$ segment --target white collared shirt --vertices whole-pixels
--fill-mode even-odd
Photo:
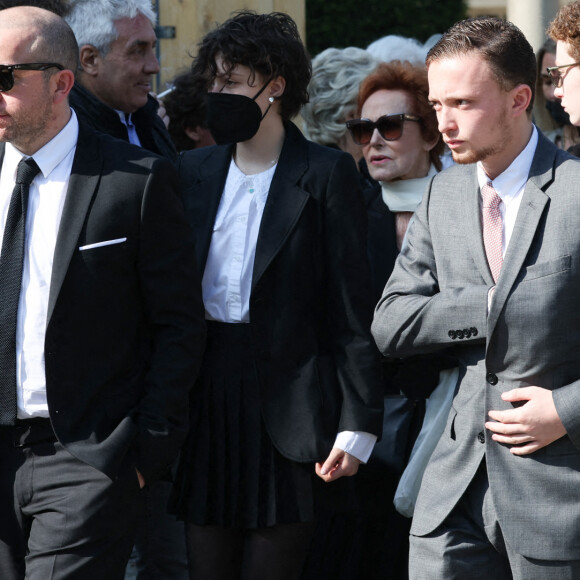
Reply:
[[[504,257],[513,232],[516,220],[538,141],[538,132],[534,125],[532,134],[526,146],[505,171],[493,180],[492,184],[502,201],[499,207],[502,215],[503,229],[503,237],[502,252]],[[480,189],[490,181],[483,168],[481,162],[477,162],[477,176]]]
[[[55,246],[71,171],[78,135],[78,121],[75,113],[71,110],[71,117],[68,123],[55,137],[32,156],[41,170],[30,186],[26,222],[25,250],[22,281],[17,318],[16,341],[17,401],[17,417],[23,419],[33,417],[48,417],[44,355],[44,348],[48,303]],[[0,176],[0,245],[2,241],[8,209],[15,182],[17,166],[24,155],[9,143],[6,143]]]
[[[206,319],[231,323],[249,322],[249,307],[254,261],[259,230],[272,179],[277,165],[261,173],[253,175],[246,175],[240,170],[232,159],[223,193],[217,213],[202,282],[203,298],[206,311]]]

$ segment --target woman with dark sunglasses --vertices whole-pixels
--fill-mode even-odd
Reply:
[[[348,121],[347,126],[354,141],[363,146],[363,153],[370,176],[381,184],[383,200],[391,212],[395,213],[397,246],[400,250],[409,220],[420,200],[428,178],[441,169],[441,156],[444,145],[437,128],[436,116],[428,101],[427,74],[425,68],[412,65],[407,62],[393,61],[381,65],[363,81],[359,91],[358,110],[361,118]]]
[[[403,244],[407,227],[431,176],[441,170],[441,156],[444,146],[437,124],[436,114],[429,103],[426,67],[399,60],[379,65],[362,83],[359,90],[357,117],[345,123],[352,139],[361,146],[368,173],[376,183],[365,191],[368,220],[368,253],[370,258],[373,298],[378,302]],[[396,398],[403,391],[409,400],[406,409],[409,432],[400,452],[403,456],[397,468],[394,464],[388,436],[379,442],[370,457],[367,468],[358,475],[355,483],[361,511],[362,531],[364,541],[361,556],[361,578],[384,577],[400,580],[407,579],[409,519],[397,513],[393,505],[396,488],[423,419],[425,399],[438,384],[440,369],[454,366],[453,359],[438,355],[383,362],[385,416],[384,433],[394,431],[394,425],[400,426],[401,401]]]
[[[203,294],[208,331],[207,347],[200,375],[191,397],[190,435],[184,448],[176,485],[176,510],[186,523],[190,576],[196,580],[248,578],[298,579],[310,545],[315,520],[314,480],[330,481],[356,473],[360,462],[366,462],[381,427],[380,369],[369,332],[373,306],[368,290],[365,218],[355,165],[350,155],[308,142],[290,120],[306,101],[311,64],[292,19],[283,13],[257,14],[244,10],[203,38],[192,70],[208,79],[207,124],[218,146],[182,153],[179,165],[184,201],[196,237],[197,261],[203,271]]]

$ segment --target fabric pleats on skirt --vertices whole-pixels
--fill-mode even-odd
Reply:
[[[191,413],[190,432],[183,450],[177,475],[173,511],[188,522],[199,525],[215,525],[248,529],[270,526],[277,524],[312,521],[314,517],[313,483],[314,465],[297,463],[283,457],[273,444],[266,430],[260,408],[259,386],[252,353],[250,324],[232,324],[209,321],[207,344],[201,371],[191,397]]]

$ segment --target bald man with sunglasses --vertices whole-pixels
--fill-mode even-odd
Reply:
[[[68,103],[78,59],[78,47],[69,26],[53,13],[32,6],[0,10],[0,196],[0,530],[0,579],[121,579],[133,542],[141,500],[140,489],[160,476],[173,461],[186,432],[188,394],[195,378],[204,341],[203,312],[190,232],[184,216],[172,163],[131,145],[97,133],[79,123]]]

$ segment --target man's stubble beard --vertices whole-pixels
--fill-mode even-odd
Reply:
[[[473,148],[471,150],[461,153],[451,150],[453,161],[459,164],[470,164],[484,161],[490,157],[497,155],[504,151],[510,141],[510,132],[507,123],[508,115],[505,111],[497,121],[498,125],[507,128],[501,135],[502,135],[501,139],[492,145],[481,149]]]

